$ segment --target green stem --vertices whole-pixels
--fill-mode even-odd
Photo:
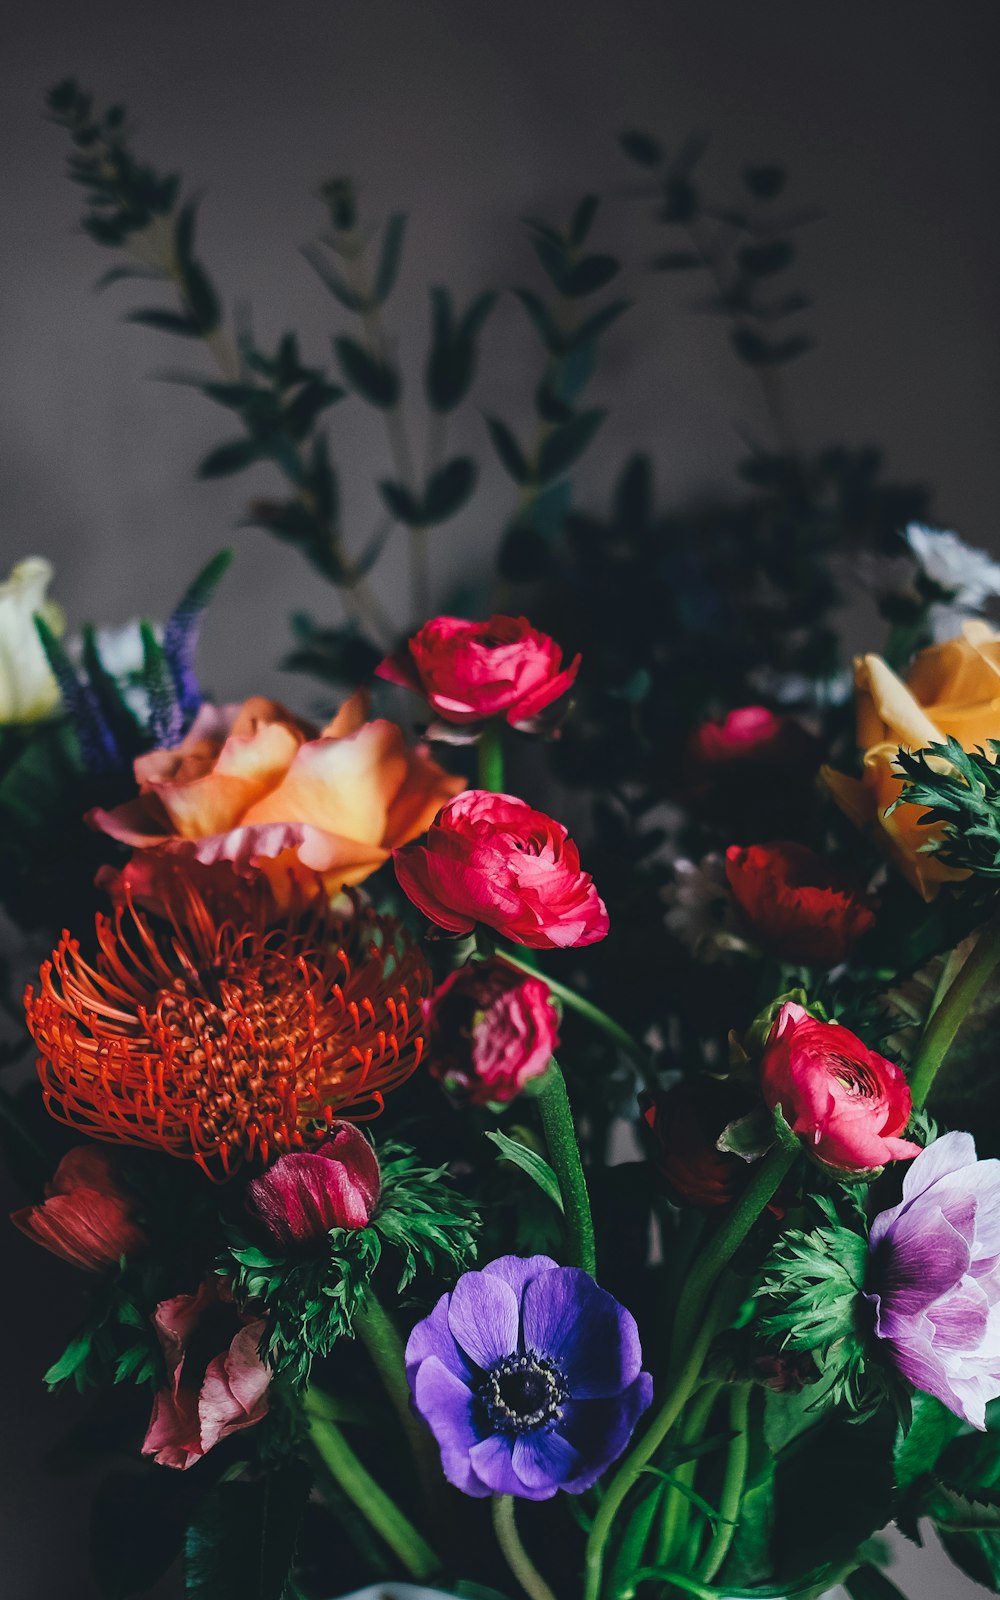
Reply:
[[[516,1524],[514,1497],[507,1495],[494,1495],[492,1502],[493,1525],[497,1541],[511,1571],[529,1600],[555,1600],[553,1592],[534,1566],[520,1538]]]
[[[518,970],[541,976],[553,994],[568,1008],[574,1011],[610,1038],[637,1067],[643,1079],[652,1085],[648,1053],[634,1037],[608,1014],[570,988],[538,970],[531,960],[506,949],[497,952],[501,959]]]
[[[484,725],[477,747],[478,785],[480,789],[501,794],[504,790],[504,763],[501,724],[495,720]]]
[[[441,1475],[432,1436],[413,1412],[405,1368],[405,1354],[402,1341],[391,1318],[369,1287],[364,1308],[355,1317],[355,1329],[379,1375],[387,1395],[399,1419],[415,1462],[422,1487],[430,1499],[433,1490],[440,1482]]]
[[[310,1388],[305,1392],[304,1405],[311,1441],[324,1465],[343,1491],[417,1582],[425,1582],[441,1572],[443,1563],[415,1527],[369,1473],[346,1441],[339,1427],[325,1415],[321,1395]]]
[[[604,1551],[615,1517],[626,1496],[671,1429],[697,1384],[704,1359],[725,1309],[726,1298],[722,1290],[713,1291],[724,1268],[798,1157],[796,1152],[777,1144],[757,1165],[755,1176],[700,1255],[683,1289],[683,1297],[675,1325],[670,1365],[673,1383],[653,1421],[625,1459],[609,1485],[593,1523],[587,1546],[585,1600],[599,1600]]]
[[[537,1096],[537,1102],[552,1166],[558,1180],[567,1226],[572,1262],[594,1276],[596,1271],[595,1237],[588,1190],[564,1077],[558,1064],[553,1059]]]
[[[750,1384],[739,1384],[733,1388],[730,1398],[730,1427],[734,1436],[730,1444],[719,1508],[722,1519],[717,1526],[699,1575],[705,1582],[710,1582],[722,1566],[729,1552],[735,1533],[746,1477],[749,1453],[749,1412],[751,1389]]]
[[[698,1463],[696,1458],[692,1457],[679,1464],[672,1474],[673,1480],[668,1489],[658,1544],[658,1563],[667,1564],[678,1552],[686,1532],[690,1509],[690,1501],[684,1492],[684,1488],[693,1488]],[[681,1446],[693,1446],[699,1442],[718,1395],[720,1383],[706,1382],[690,1404],[680,1434]]]
[[[928,1019],[910,1070],[910,1080],[914,1110],[920,1110],[924,1106],[936,1075],[965,1017],[989,979],[1000,964],[1000,918],[984,926],[973,949],[958,974]]]

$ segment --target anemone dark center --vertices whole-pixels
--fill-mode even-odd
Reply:
[[[510,1357],[499,1363],[488,1373],[480,1392],[492,1426],[500,1431],[520,1433],[542,1426],[560,1416],[562,1407],[569,1397],[564,1379],[553,1362],[529,1351],[526,1355]]]

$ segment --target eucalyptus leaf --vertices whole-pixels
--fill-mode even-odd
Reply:
[[[352,389],[372,405],[382,409],[389,409],[398,402],[401,387],[398,371],[375,356],[360,343],[345,335],[333,339],[334,349],[346,380]]]

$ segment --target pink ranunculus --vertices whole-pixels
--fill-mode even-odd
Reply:
[[[549,987],[541,978],[526,976],[499,959],[470,963],[452,973],[422,1005],[428,1029],[429,1071],[457,1101],[478,1105],[507,1102],[515,1098],[529,1081],[544,1075],[558,1046],[558,1018]]]
[[[152,1317],[166,1363],[167,1385],[157,1393],[141,1453],[152,1456],[157,1464],[183,1470],[190,1467],[221,1440],[260,1421],[267,1412],[270,1372],[257,1351],[265,1326],[262,1319],[243,1321],[221,1280],[215,1277],[205,1280],[194,1295],[182,1294],[160,1303]],[[196,1348],[210,1331],[215,1333],[216,1318],[225,1324],[219,1331],[219,1351],[208,1359]]]
[[[136,1201],[119,1179],[120,1157],[116,1151],[88,1143],[72,1148],[61,1160],[41,1202],[13,1213],[10,1220],[26,1235],[61,1258],[85,1270],[100,1271],[116,1265],[122,1256],[134,1256],[147,1245],[146,1235],[135,1219]]]
[[[590,944],[606,936],[609,925],[606,909],[589,874],[581,871],[578,850],[563,826],[514,796],[469,789],[443,807],[425,838],[393,852],[397,876],[405,893],[430,920],[453,934],[469,934],[480,922],[515,943],[535,948],[564,948]]]
[[[778,766],[801,761],[804,755],[817,749],[816,742],[794,718],[778,715],[763,706],[751,705],[732,709],[721,721],[707,721],[698,727],[691,739],[690,757],[701,768],[743,761]]]
[[[502,715],[513,727],[530,730],[536,727],[538,717],[571,687],[580,666],[580,656],[563,668],[561,648],[550,637],[533,628],[526,619],[497,615],[482,623],[441,615],[421,627],[395,655],[386,658],[377,669],[378,676],[422,694],[443,721],[464,726]]]
[[[820,1022],[795,1003],[784,1004],[772,1028],[761,1061],[761,1083],[764,1099],[772,1110],[780,1106],[783,1117],[815,1158],[840,1172],[867,1172],[891,1160],[912,1159],[922,1147],[902,1137],[912,1110],[911,1091],[901,1068],[868,1048],[858,1037],[840,1024]]]
[[[280,1157],[273,1165],[247,1185],[246,1206],[280,1244],[290,1249],[327,1234],[334,1228],[358,1229],[366,1226],[377,1203],[381,1186],[379,1163],[370,1142],[356,1125],[343,1121],[331,1124],[331,1138],[314,1151],[293,1152]]]

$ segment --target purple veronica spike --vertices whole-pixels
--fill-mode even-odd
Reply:
[[[631,1314],[581,1270],[560,1266],[549,1258],[506,1256],[462,1277],[413,1330],[406,1351],[407,1372],[415,1406],[437,1438],[445,1477],[464,1493],[481,1498],[494,1492],[538,1500],[551,1497],[558,1489],[577,1494],[590,1487],[625,1448],[637,1421],[652,1399],[652,1379],[642,1369],[638,1332]]]
[[[873,1258],[867,1297],[875,1309],[875,1334],[886,1341],[898,1368],[917,1388],[929,1393],[969,1423],[983,1430],[986,1404],[1000,1395],[1000,1160],[977,1160],[972,1135],[958,1131],[943,1135],[917,1156],[905,1173],[901,1204],[876,1216],[869,1235]]]

